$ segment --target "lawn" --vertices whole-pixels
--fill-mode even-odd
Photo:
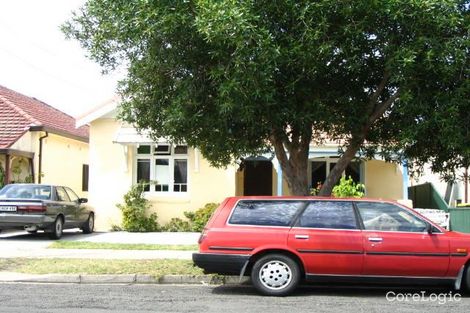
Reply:
[[[166,259],[152,260],[118,260],[96,259],[38,259],[15,258],[11,259],[0,259],[0,271],[6,271],[33,274],[92,274],[96,275],[103,274],[145,274],[157,277],[164,275],[203,275],[202,270],[194,266],[191,260]]]

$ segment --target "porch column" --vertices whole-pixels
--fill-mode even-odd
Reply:
[[[274,158],[272,162],[273,162],[275,168],[277,173],[277,194],[278,196],[282,196],[283,194],[283,184],[282,169],[280,165],[280,164],[276,158]]]
[[[403,199],[408,199],[408,188],[409,184],[408,169],[408,164],[407,160],[404,160],[402,164],[402,169],[403,187]]]

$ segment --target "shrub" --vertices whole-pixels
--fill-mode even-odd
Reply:
[[[3,165],[0,161],[0,189],[4,186],[5,172],[3,168]]]
[[[147,211],[150,206],[147,199],[143,198],[144,189],[147,183],[138,183],[132,187],[124,196],[124,204],[118,204],[117,207],[121,210],[123,219],[122,224],[123,229],[130,232],[145,232],[160,231],[157,221],[157,216],[154,212],[147,217]]]
[[[357,183],[359,184],[354,183],[354,182],[351,177],[348,178],[342,177],[339,184],[334,187],[332,191],[332,195],[335,197],[349,197],[360,198],[364,196],[365,187],[364,184]]]
[[[194,212],[184,212],[184,214],[189,220],[191,225],[192,231],[197,232],[198,232],[202,231],[204,227],[212,215],[215,210],[219,205],[220,204],[212,203],[207,203],[204,207],[199,209]]]
[[[188,232],[192,231],[192,228],[190,223],[180,218],[172,218],[166,225],[162,227],[163,232],[164,231],[171,232]]]

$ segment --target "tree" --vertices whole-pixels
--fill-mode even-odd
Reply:
[[[128,74],[118,89],[123,97],[120,117],[141,129],[148,129],[154,137],[165,136],[176,142],[183,141],[199,149],[214,166],[224,166],[241,157],[273,150],[282,167],[284,177],[293,195],[304,195],[308,193],[307,167],[309,146],[325,141],[325,134],[342,145],[342,155],[322,187],[320,194],[328,195],[350,161],[360,152],[369,157],[380,152],[388,159],[403,155],[402,148],[419,139],[423,112],[432,112],[440,95],[449,91],[435,86],[449,86],[468,77],[469,17],[466,1],[448,0],[390,0],[318,1],[192,0],[133,0],[90,0],[62,27],[68,37],[77,39],[88,52],[90,57],[100,63],[107,72],[122,64],[128,66]],[[397,117],[407,114],[405,123]]]

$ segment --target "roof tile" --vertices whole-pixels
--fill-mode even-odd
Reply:
[[[60,111],[37,99],[29,97],[9,89],[0,85],[0,148],[8,148],[32,126],[42,126],[46,127],[75,136],[81,137],[87,139],[89,135],[89,130],[88,126],[83,126],[79,128],[75,128],[75,119],[61,111]]]

